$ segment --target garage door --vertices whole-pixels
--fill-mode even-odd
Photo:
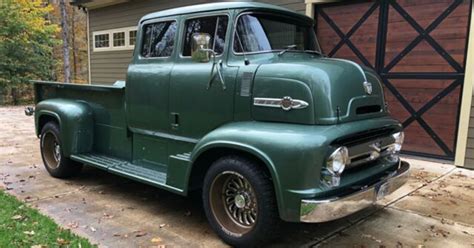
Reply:
[[[385,95],[391,114],[403,123],[407,135],[403,153],[446,159],[454,159],[461,95],[465,69],[466,47],[471,1],[455,0],[448,1],[442,0],[407,0],[403,1],[354,1],[332,4],[317,5],[315,10],[316,28],[323,52],[329,56],[350,59],[375,69],[381,76],[385,89]]]

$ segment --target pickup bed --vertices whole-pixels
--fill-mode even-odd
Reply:
[[[248,2],[233,2],[198,5],[161,11],[144,16],[138,24],[137,42],[126,80],[110,85],[83,85],[38,81],[34,81],[36,106],[26,112],[35,115],[36,132],[41,141],[41,153],[47,171],[54,177],[63,178],[76,175],[84,164],[183,195],[195,190],[201,190],[204,210],[211,226],[224,241],[235,246],[251,246],[260,245],[276,235],[281,221],[300,222],[325,222],[346,216],[370,205],[399,188],[408,180],[409,165],[398,158],[404,138],[401,124],[389,116],[380,79],[371,69],[346,60],[327,58],[321,53],[313,27],[313,19],[277,6]]]

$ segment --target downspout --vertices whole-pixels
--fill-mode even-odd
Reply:
[[[86,9],[86,13],[87,17],[86,20],[87,38],[87,46],[88,64],[88,81],[90,85],[91,83],[91,57],[90,41],[89,16],[89,11],[90,10]]]

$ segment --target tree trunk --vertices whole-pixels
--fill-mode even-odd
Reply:
[[[71,82],[71,75],[69,55],[69,39],[68,41],[69,35],[69,29],[67,21],[67,13],[66,9],[65,0],[59,0],[59,1],[61,16],[62,39],[63,43],[63,52],[64,74],[64,81],[67,82]]]
[[[12,87],[11,89],[11,93],[12,101],[13,105],[18,105],[19,100],[18,97],[18,89],[16,87]]]
[[[77,68],[78,64],[76,40],[75,31],[76,33],[76,22],[75,18],[76,18],[75,12],[75,8],[73,8],[72,11],[72,16],[71,21],[72,21],[71,25],[72,31],[72,43],[73,61],[73,77],[76,81],[78,77],[77,74]]]

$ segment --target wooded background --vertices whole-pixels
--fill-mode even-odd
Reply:
[[[32,101],[32,86],[28,81],[34,79],[78,83],[86,83],[88,78],[87,53],[87,36],[86,11],[70,5],[68,0],[0,0],[0,104],[24,104]]]

